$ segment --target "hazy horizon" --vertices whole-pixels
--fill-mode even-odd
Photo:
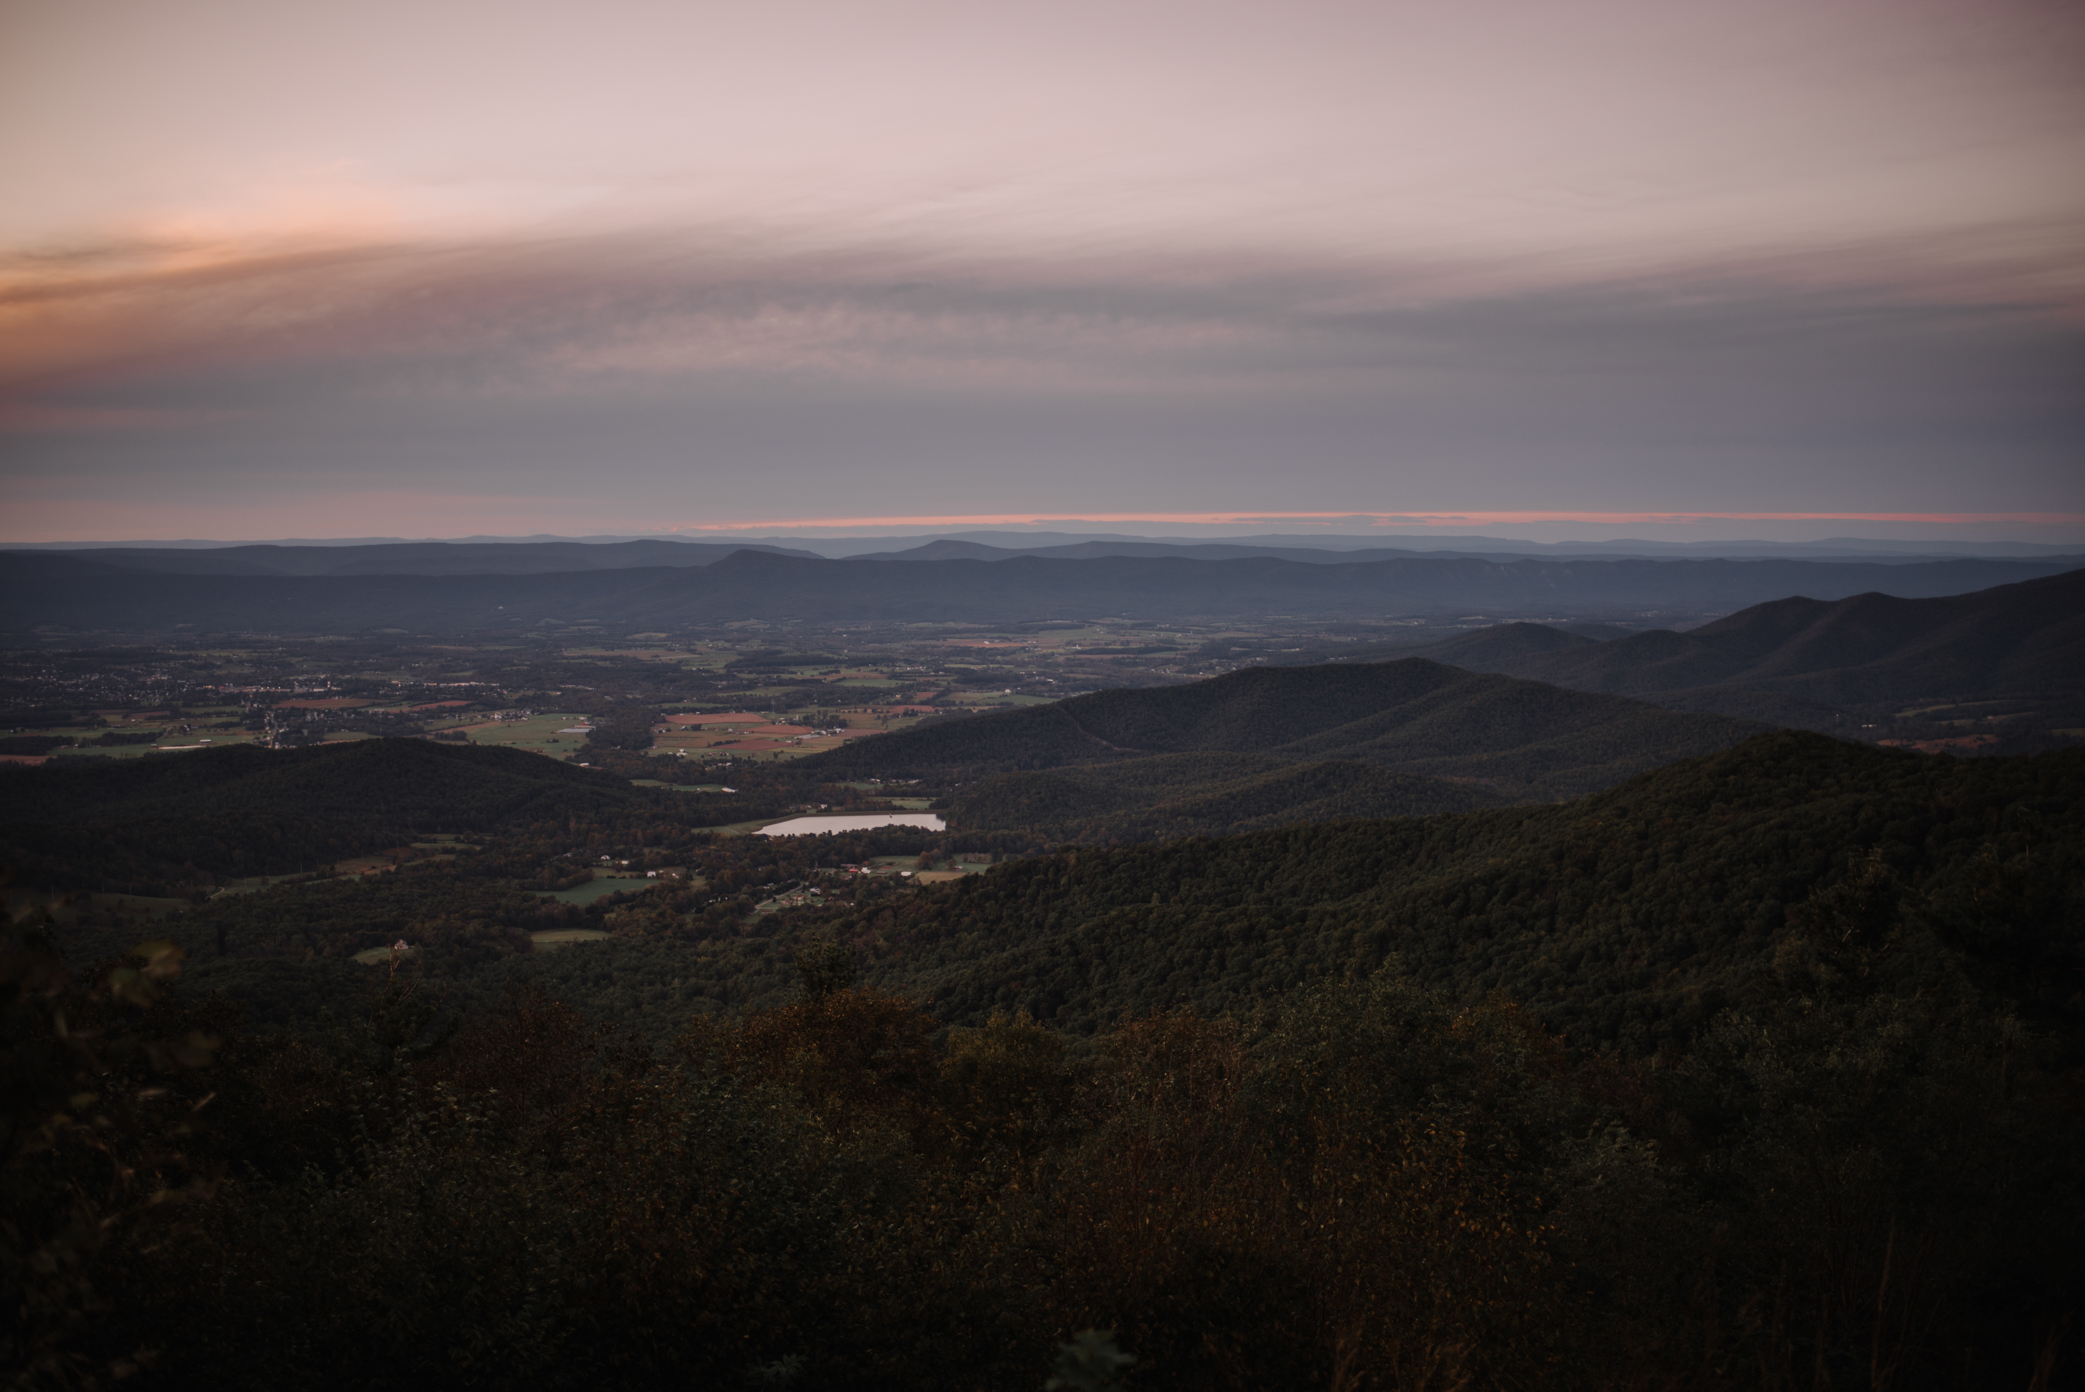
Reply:
[[[2018,557],[2085,553],[2085,540],[2048,541],[1979,535],[1890,537],[1841,534],[1793,539],[1746,536],[1616,535],[1602,538],[1563,533],[1545,540],[1524,526],[1512,535],[1480,532],[1412,531],[1288,533],[1246,530],[1242,525],[1225,528],[1176,525],[1170,529],[1146,525],[1142,531],[1063,531],[1040,527],[914,529],[893,525],[858,528],[824,527],[772,533],[755,530],[422,536],[385,535],[230,538],[109,538],[37,542],[0,540],[0,550],[84,550],[134,548],[206,549],[250,546],[341,547],[381,545],[678,542],[712,546],[734,544],[795,547],[833,558],[907,548],[938,540],[963,540],[1016,549],[1096,542],[1192,545],[1210,543],[1348,551],[1377,548],[1429,552],[1526,550],[1624,554],[1718,555],[1763,554],[1911,557],[1942,555]],[[1077,526],[1076,518],[1056,525]]]
[[[1054,525],[1514,533],[1533,539],[2085,538],[2085,180],[2085,11],[2028,0],[1699,3],[1138,4],[987,9],[934,0],[868,9],[812,0],[749,9],[622,0],[585,10],[381,1],[346,11],[215,0],[168,8],[0,4],[0,496],[7,539],[752,532]]]

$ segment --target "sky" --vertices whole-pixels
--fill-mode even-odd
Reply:
[[[2014,0],[1605,0],[992,2],[373,0],[346,7],[225,0],[0,0],[0,541],[707,532],[1101,523],[1110,531],[1444,531],[1536,536],[1920,536],[2085,539],[2085,5]]]

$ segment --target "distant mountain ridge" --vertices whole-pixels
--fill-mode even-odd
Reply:
[[[959,560],[1002,561],[1023,558],[1091,560],[1106,557],[1166,558],[1195,560],[1276,559],[1311,564],[1351,564],[1382,560],[1430,559],[1445,560],[1506,558],[1508,554],[1401,548],[1380,546],[1350,549],[1298,546],[1278,546],[1220,542],[1094,541],[1043,547],[1011,548],[958,539],[941,539],[904,550],[855,554],[847,559],[890,561],[936,561]]]
[[[1516,543],[1487,538],[1341,538],[1345,545],[1311,544],[1310,538],[1168,539],[1098,538],[1023,546],[1013,537],[990,540],[955,535],[886,550],[849,550],[845,558],[884,560],[1005,560],[1020,557],[1079,559],[1118,556],[1206,559],[1275,558],[1314,564],[1359,563],[1378,560],[1713,559],[1808,561],[1855,561],[1871,564],[1915,564],[1949,560],[1994,558],[2085,561],[2085,549],[2022,546],[2006,552],[1954,551],[1942,546],[1925,552],[1857,542],[1802,544],[1743,543],[1734,546],[1641,542],[1587,543]]]
[[[2085,691],[2085,572],[2073,572],[1954,596],[1911,599],[1873,592],[1829,602],[1797,596],[1761,604],[1682,634],[1658,629],[1602,643],[1536,624],[1501,625],[1415,651],[1436,661],[1591,691],[1718,709],[1718,698],[1779,697],[1827,705]]]
[[[1099,557],[1083,560],[1022,556],[996,561],[838,561],[738,549],[706,565],[519,574],[221,575],[144,571],[75,555],[0,551],[0,632],[42,628],[143,633],[175,630],[330,634],[372,629],[484,629],[588,621],[649,627],[742,621],[1007,623],[1071,617],[1371,617],[1468,612],[1694,612],[1741,608],[1794,593],[1840,598],[1884,587],[1903,597],[1946,595],[2074,570],[2068,562],[1971,560],[1896,564],[1796,561],[1407,559],[1323,564],[1270,558]],[[612,549],[574,544],[583,553]]]
[[[874,554],[881,558],[951,542],[974,544],[1002,554],[1068,554],[1091,545],[1151,548],[1113,551],[1106,554],[1176,554],[1207,547],[1227,547],[1226,554],[1268,555],[1378,552],[1389,555],[1517,557],[1772,558],[1776,559],[1914,561],[1973,558],[2085,558],[2085,541],[2066,544],[1996,540],[1828,538],[1807,541],[1607,539],[1544,542],[1482,535],[1429,532],[1380,532],[1366,535],[1317,533],[1192,536],[999,529],[858,537],[772,535],[739,539],[713,533],[433,537],[281,538],[242,542],[189,539],[70,542],[0,542],[0,550],[58,553],[110,551],[220,551],[253,546],[320,549],[412,545],[620,544],[634,542],[737,547],[842,559]]]
[[[759,544],[635,540],[622,542],[536,541],[489,543],[453,542],[410,542],[330,546],[260,544],[217,548],[104,548],[74,551],[39,551],[38,556],[62,556],[88,564],[167,574],[242,576],[315,576],[536,574],[709,564],[743,550],[816,559],[814,553]]]
[[[805,547],[826,555],[890,554],[945,541],[968,542],[1005,550],[1030,552],[1099,543],[1190,547],[1217,545],[1251,548],[1353,552],[1380,549],[1423,555],[1459,554],[1531,557],[1595,557],[1833,559],[2052,558],[2085,555],[2085,543],[1836,537],[1804,541],[1611,539],[1546,542],[1472,534],[1429,532],[1381,532],[1372,534],[1276,533],[1197,537],[1031,531],[979,530],[903,537],[863,538],[764,537],[770,544]]]

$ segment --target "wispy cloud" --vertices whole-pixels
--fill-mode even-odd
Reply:
[[[717,381],[810,378],[1006,391],[1292,388],[1500,353],[1494,326],[1537,355],[1544,340],[1572,336],[1595,358],[1637,332],[1840,337],[1887,319],[1893,333],[1919,317],[1955,325],[2061,323],[2085,308],[2066,263],[2028,247],[1958,238],[1654,267],[1606,277],[1521,260],[1311,259],[1283,254],[1012,259],[889,244],[766,255],[739,240],[687,233],[481,244],[226,247],[152,242],[0,265],[0,387],[24,397],[187,379],[220,383],[250,369],[269,382],[297,368],[338,373],[342,392],[589,394]]]
[[[383,498],[551,498],[626,530],[652,518],[985,515],[1069,509],[1493,509],[1903,510],[1930,516],[2084,507],[2076,381],[2085,378],[2085,188],[2071,174],[2084,126],[2085,21],[2036,0],[1666,3],[1186,4],[983,7],[944,0],[725,7],[612,0],[605,12],[378,0],[349,11],[204,0],[178,9],[49,9],[21,22],[0,64],[0,503],[85,518],[111,500]]]

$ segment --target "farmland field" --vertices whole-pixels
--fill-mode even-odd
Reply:
[[[538,930],[529,935],[537,950],[546,950],[568,947],[576,944],[606,939],[611,935],[604,930],[581,929]]]
[[[460,727],[470,743],[513,747],[560,756],[574,752],[585,744],[585,734],[562,733],[582,718],[572,713],[545,713],[521,720],[471,723]]]
[[[912,826],[938,830],[943,829],[943,820],[938,814],[920,813],[903,813],[838,814],[803,816],[769,824],[761,829],[760,835],[782,837],[818,834],[887,826]]]
[[[596,877],[590,881],[562,890],[541,892],[541,897],[568,904],[585,905],[614,893],[632,891],[661,883],[640,874],[634,876],[601,874],[597,872]]]

